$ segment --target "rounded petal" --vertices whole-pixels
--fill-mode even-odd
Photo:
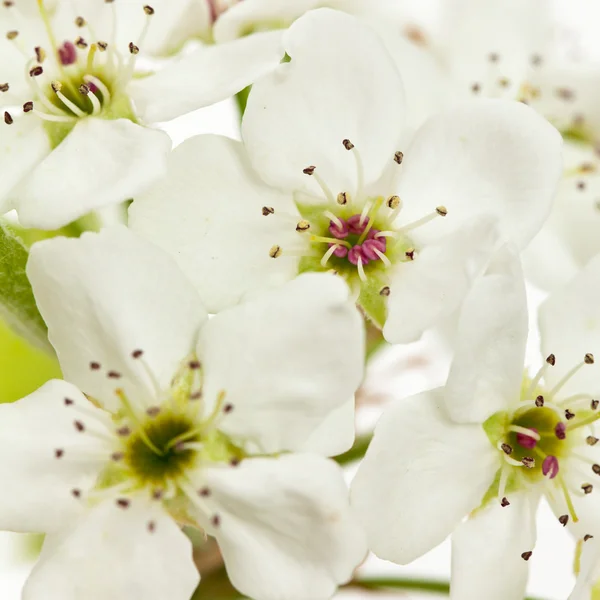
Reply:
[[[469,288],[473,273],[477,272],[497,238],[496,225],[486,218],[479,218],[467,223],[458,230],[443,238],[439,243],[424,247],[422,251],[418,252],[414,261],[403,263],[395,267],[390,280],[390,295],[388,301],[388,316],[383,330],[385,338],[391,343],[407,343],[417,340],[425,330],[438,324],[459,308]]]
[[[502,238],[523,248],[540,228],[548,215],[562,169],[561,149],[562,141],[558,132],[543,118],[522,103],[484,99],[468,102],[428,120],[419,130],[405,153],[398,193],[406,206],[399,217],[406,222],[411,222],[430,212],[439,204],[445,206],[448,214],[414,231],[413,238],[417,244],[432,243],[475,216],[484,215],[495,218]]]
[[[51,152],[33,171],[14,192],[18,207],[19,219],[24,226],[45,229],[56,229],[96,209],[107,205],[119,203],[134,197],[163,175],[166,168],[166,160],[171,147],[170,139],[164,132],[142,127],[124,119],[110,120],[87,118],[80,121],[62,143]]]
[[[155,398],[157,392],[144,366],[152,372],[157,386],[166,389],[181,362],[193,351],[198,331],[206,316],[194,289],[170,258],[158,248],[123,227],[118,226],[98,234],[87,233],[78,239],[55,238],[35,244],[31,251],[27,269],[40,311],[49,328],[49,338],[57,353],[65,378],[109,408],[118,406],[114,388],[121,388],[132,398],[145,406]],[[143,350],[142,362],[132,357],[134,350]]]
[[[546,370],[545,381],[549,388],[555,384],[575,366],[583,363],[585,354],[592,353],[597,359],[594,364],[586,364],[562,386],[559,397],[566,397],[571,394],[584,393],[595,395],[600,393],[600,330],[600,254],[593,259],[571,280],[564,286],[554,291],[541,306],[538,312],[541,341],[541,349],[544,356],[554,353],[557,360],[555,366]]]
[[[284,55],[280,32],[268,32],[258,34],[221,45],[200,48],[168,64],[154,75],[135,80],[128,86],[128,91],[135,103],[141,117],[147,122],[167,121],[196,109],[208,106],[230,97],[272,71],[278,66]]]
[[[568,600],[593,600],[592,591],[593,586],[596,585],[600,576],[600,543],[594,539],[585,543],[582,550],[580,566],[580,571],[577,577],[576,584]]]
[[[0,449],[2,456],[0,463],[0,480],[2,484],[2,493],[0,497],[0,529],[22,532],[52,532],[62,527],[79,513],[82,504],[72,495],[72,490],[87,490],[95,485],[96,478],[104,465],[100,460],[91,458],[94,453],[99,455],[103,445],[97,438],[78,431],[73,422],[77,419],[76,404],[85,406],[87,420],[92,413],[102,419],[103,412],[93,406],[78,389],[65,381],[51,380],[28,396],[12,404],[0,404]],[[65,398],[73,400],[76,406],[65,406]],[[108,450],[105,457],[108,462],[110,454]]]
[[[258,600],[281,600],[285,598],[307,598],[324,600],[331,597],[339,584],[347,582],[367,551],[363,532],[350,510],[347,490],[340,468],[332,461],[308,453],[270,458],[245,459],[237,468],[206,470],[206,482],[219,517],[219,525],[208,531],[217,538],[231,583],[242,593]]]
[[[50,145],[46,134],[38,119],[32,116],[26,115],[18,117],[14,116],[12,125],[3,124],[0,139],[0,215],[17,205],[20,198],[12,193],[14,189],[20,182],[28,177],[38,164],[50,151]]]
[[[119,507],[114,500],[108,500],[91,508],[68,529],[47,538],[42,553],[23,589],[23,600],[80,600],[84,598],[91,600],[130,600],[137,597],[146,600],[189,600],[199,581],[197,570],[192,559],[192,545],[177,524],[157,505],[149,506],[147,502],[133,500],[126,509]]]
[[[505,246],[497,251],[485,273],[475,281],[461,308],[454,351],[455,353],[446,385],[444,396],[448,413],[455,422],[482,423],[495,412],[506,409],[512,402],[518,400],[522,381],[528,332],[528,318],[525,285],[517,249],[509,246]]]
[[[265,293],[234,308],[223,311],[210,320],[202,330],[198,345],[198,356],[203,365],[205,398],[210,403],[224,391],[226,402],[233,405],[233,411],[223,419],[220,430],[254,446],[259,452],[270,453],[301,448],[325,418],[348,401],[362,380],[364,355],[364,333],[362,320],[343,280],[328,274],[305,274],[277,289]]]
[[[528,573],[528,562],[521,557],[523,553],[533,551],[536,538],[535,514],[539,498],[526,493],[511,495],[509,506],[503,507],[495,502],[473,515],[456,530],[452,537],[452,567],[451,600],[522,600],[525,595]]]
[[[355,438],[355,400],[353,398],[330,413],[325,419],[310,436],[302,448],[303,451],[315,453],[325,456],[336,456],[349,450],[353,445]]]
[[[408,564],[442,542],[458,525],[464,516],[479,505],[494,479],[498,466],[496,453],[480,425],[456,424],[450,421],[443,410],[443,387],[392,403],[388,408],[376,426],[373,440],[351,486],[351,502],[366,529],[369,547],[380,558],[403,564]]]
[[[291,61],[280,65],[275,71],[255,84],[250,95],[242,126],[242,131],[253,166],[268,183],[284,189],[296,189],[315,185],[315,181],[304,174],[303,169],[315,165],[318,173],[335,194],[342,191],[354,191],[356,183],[355,157],[344,148],[343,140],[348,139],[354,144],[364,166],[364,179],[367,184],[378,179],[387,163],[393,159],[404,122],[404,96],[401,81],[394,64],[382,41],[372,29],[353,16],[327,9],[321,9],[308,13],[296,21],[284,35],[284,47]]]
[[[283,256],[276,259],[269,257],[269,251],[275,244],[285,248],[290,244],[297,245],[298,234],[292,221],[273,214],[263,215],[262,207],[274,208],[276,212],[292,213],[296,211],[290,195],[285,195],[265,185],[251,170],[243,144],[225,137],[205,135],[188,139],[174,150],[169,160],[167,177],[134,201],[129,210],[131,228],[159,245],[172,255],[197,289],[203,302],[211,313],[238,303],[247,292],[283,283],[293,278],[297,271],[297,258]]]

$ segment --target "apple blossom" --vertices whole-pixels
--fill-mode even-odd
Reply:
[[[253,85],[242,127],[245,144],[212,135],[188,139],[171,154],[167,178],[136,199],[130,210],[130,226],[168,250],[196,284],[208,309],[213,312],[236,303],[248,292],[282,282],[306,271],[333,271],[347,280],[365,313],[392,342],[410,341],[460,306],[472,274],[479,269],[486,252],[498,239],[513,240],[523,248],[545,220],[560,172],[560,135],[546,122],[523,104],[488,100],[473,101],[426,121],[409,145],[405,139],[402,82],[379,37],[353,16],[321,8],[298,19],[284,35],[285,50],[292,59]]]
[[[535,545],[535,509],[540,498],[545,495],[562,526],[568,525],[582,541],[600,534],[598,495],[594,490],[600,470],[600,449],[595,424],[600,419],[598,367],[592,353],[600,351],[599,313],[600,299],[600,256],[595,258],[569,285],[551,295],[539,311],[544,364],[534,376],[522,373],[528,329],[524,283],[514,250],[507,247],[499,252],[484,276],[477,280],[466,299],[459,319],[456,352],[446,386],[393,404],[384,414],[376,428],[374,439],[352,485],[352,502],[366,528],[370,548],[380,557],[404,564],[412,561],[452,534],[453,551],[451,597],[456,599],[521,600],[525,593],[528,562]]]
[[[364,535],[349,510],[347,490],[338,466],[317,454],[303,451],[309,438],[331,412],[344,405],[361,380],[363,349],[362,323],[342,281],[326,275],[307,275],[208,320],[193,287],[164,252],[120,226],[76,239],[56,238],[33,245],[27,270],[67,381],[53,380],[17,403],[0,405],[0,445],[4,449],[0,472],[3,488],[0,510],[0,528],[48,533],[43,552],[24,588],[23,600],[101,598],[189,599],[198,581],[189,542],[175,522],[198,527],[218,540],[231,582],[243,593],[257,599],[330,598],[338,584],[347,581],[365,554]]]
[[[169,63],[156,73],[141,77],[137,65],[138,54],[146,41],[152,39],[153,23],[165,21],[151,6],[136,2],[127,3],[128,11],[117,11],[115,3],[106,3],[101,0],[85,0],[76,7],[84,12],[76,14],[71,2],[62,2],[53,8],[38,0],[39,13],[32,12],[30,3],[4,2],[0,9],[3,28],[8,38],[2,43],[15,46],[6,55],[6,80],[2,74],[5,69],[4,60],[0,61],[0,90],[8,95],[3,107],[2,142],[0,149],[0,213],[16,207],[23,226],[50,229],[59,228],[93,210],[134,197],[163,174],[171,142],[164,132],[148,127],[146,123],[166,120],[230,96],[279,63],[283,55],[278,33],[270,33],[208,50],[200,49]],[[140,27],[131,17],[134,4],[141,18]],[[176,5],[162,8],[176,11]]]

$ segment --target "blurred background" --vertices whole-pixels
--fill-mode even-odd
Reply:
[[[415,344],[396,348],[384,347],[374,357],[369,366],[367,378],[358,399],[358,433],[370,431],[388,400],[409,395],[444,383],[450,357],[443,339],[431,333]],[[574,581],[573,573],[574,542],[544,503],[538,517],[538,543],[530,562],[531,568],[528,595],[537,600],[566,600]],[[26,395],[48,379],[60,374],[57,365],[43,353],[29,347],[0,323],[0,401],[9,402]],[[548,0],[553,6],[560,33],[561,53],[573,60],[600,63],[600,37],[597,32],[600,21],[600,2],[596,0]],[[41,541],[34,536],[0,533],[0,600],[19,600],[22,586],[31,568]],[[216,133],[239,139],[239,111],[233,99],[184,116],[164,127],[176,145],[193,134]],[[371,557],[361,568],[361,576],[386,576],[423,578],[447,582],[450,574],[450,544],[448,540],[410,566],[400,567]],[[434,31],[441,0],[416,0],[410,5],[409,14],[415,24],[425,24]],[[532,370],[537,369],[539,360],[535,313],[546,294],[530,285],[531,333],[528,352],[528,362]],[[404,598],[422,597],[415,592],[405,591],[394,594],[383,592],[372,593],[359,589],[350,589],[339,592],[337,598],[396,598],[401,593]],[[211,556],[199,556],[202,568],[210,569]],[[206,590],[198,598],[213,598],[212,592]],[[352,478],[354,470],[351,464],[347,468],[348,481]],[[406,1],[398,0],[398,4],[406,15]]]

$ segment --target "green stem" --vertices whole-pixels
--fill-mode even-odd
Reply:
[[[356,436],[354,444],[350,450],[334,458],[340,465],[345,465],[363,458],[373,437],[372,433]]]

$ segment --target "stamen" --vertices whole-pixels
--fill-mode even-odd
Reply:
[[[550,391],[548,395],[553,398],[556,394],[584,365],[589,364],[593,364],[594,360],[593,355],[588,353],[585,356],[583,361],[575,366],[566,373],[559,381]],[[554,364],[550,362],[549,364]]]
[[[335,215],[330,211],[327,210],[322,214],[335,224],[336,229],[340,230],[344,230],[345,226],[345,224],[340,218]]]
[[[536,430],[531,428],[527,428],[515,425],[511,425],[508,429],[513,432],[517,433],[517,440],[520,444],[519,435],[525,438],[532,439],[536,442],[540,441],[541,437]]]
[[[439,211],[444,207],[438,207],[435,211],[419,219],[400,228],[396,233],[402,234],[406,233],[422,226],[430,222],[436,218],[440,216],[444,216],[448,213],[443,214]]]
[[[579,521],[568,489],[564,480],[562,476],[559,476],[557,479],[563,492],[564,497],[568,508],[568,510],[573,522],[576,523]]]
[[[83,111],[63,94],[58,86],[53,86],[54,91],[56,95],[66,107],[70,109],[74,114],[81,118],[88,115]]]
[[[333,203],[337,203],[330,189],[316,172],[316,166],[311,166],[304,169],[303,172],[305,174],[313,177],[321,189],[323,193],[328,200]]]
[[[332,256],[336,251],[336,249],[341,248],[343,248],[343,246],[339,246],[334,244],[332,244],[325,254],[323,256],[320,261],[320,263],[322,267],[326,267],[327,263]],[[346,251],[347,253],[347,248]]]
[[[361,281],[366,282],[367,280],[366,274],[365,274],[363,266],[363,258],[359,256],[357,264],[359,276],[361,280]]]
[[[544,458],[542,465],[542,474],[549,477],[549,479],[554,479],[558,475],[559,469],[559,462],[557,458],[553,455],[549,455]]]

